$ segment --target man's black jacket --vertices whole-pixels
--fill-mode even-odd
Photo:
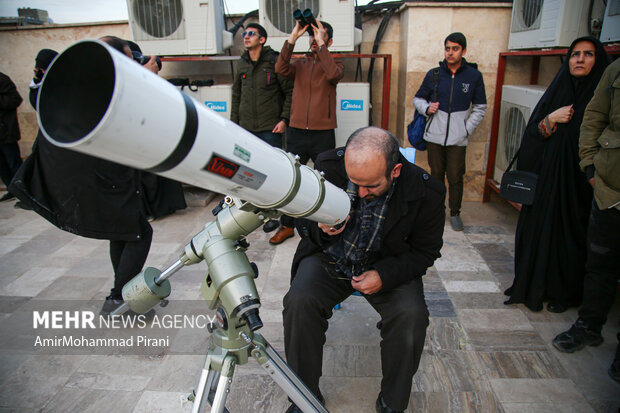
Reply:
[[[422,169],[410,163],[401,155],[401,162],[403,166],[390,202],[383,230],[382,241],[377,260],[369,263],[370,267],[378,271],[382,281],[382,291],[390,290],[400,285],[425,274],[427,270],[440,255],[445,217],[445,200],[446,190],[443,184]],[[304,258],[320,251],[337,237],[326,236],[313,221],[296,220],[297,230],[302,237],[295,254],[292,266],[292,276],[294,277],[300,262]],[[344,189],[348,181],[344,164],[344,148],[337,148],[320,154],[315,164],[316,169],[325,172],[325,178],[337,186]]]

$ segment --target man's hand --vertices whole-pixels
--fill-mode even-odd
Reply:
[[[432,115],[436,113],[439,107],[439,102],[432,102],[429,106],[426,111],[428,115]]]
[[[151,56],[149,60],[143,67],[151,71],[155,74],[158,74],[159,70],[159,68],[156,61],[156,56]]]
[[[325,45],[325,34],[326,32],[323,26],[319,20],[316,20],[317,24],[317,26],[312,26],[314,38],[316,43],[318,47],[321,47]]]
[[[288,42],[289,44],[294,45],[299,37],[300,37],[305,33],[308,28],[308,24],[302,28],[298,20],[296,23],[289,37]]]
[[[272,131],[272,133],[284,133],[286,128],[286,124],[282,119],[281,121],[277,123]]]
[[[353,288],[365,294],[373,294],[381,290],[382,286],[382,282],[378,272],[375,270],[370,270],[352,278],[351,284]]]
[[[318,223],[318,227],[325,233],[332,236],[340,234],[344,229],[349,219],[349,217],[347,217],[344,223],[344,225],[338,229],[336,229],[333,225],[329,225],[321,223]]]
[[[588,181],[590,185],[594,188],[595,183],[594,182],[594,178],[590,178]]]
[[[549,122],[552,129],[557,123],[567,123],[571,120],[574,113],[573,105],[569,105],[560,108],[548,115]]]

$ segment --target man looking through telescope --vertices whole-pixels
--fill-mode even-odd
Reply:
[[[375,126],[356,130],[350,137],[344,150],[340,148],[323,153],[316,160],[315,167],[325,172],[326,179],[347,191],[352,200],[349,219],[341,229],[300,219],[296,221],[302,239],[293,258],[291,287],[284,298],[283,322],[287,362],[313,393],[322,401],[318,383],[321,375],[323,344],[332,308],[356,291],[360,291],[381,317],[381,354],[383,377],[376,407],[378,412],[399,412],[407,408],[413,377],[419,365],[428,324],[428,312],[424,299],[422,276],[440,255],[445,215],[444,206],[446,190],[443,184],[420,168],[410,163],[400,154],[398,140],[389,132]],[[302,411],[293,404],[286,413]]]
[[[284,44],[275,66],[277,73],[294,81],[289,127],[287,131],[287,151],[300,156],[300,162],[305,165],[310,158],[315,162],[318,154],[335,147],[336,109],[336,86],[344,75],[344,63],[334,60],[327,48],[333,43],[333,28],[327,23],[316,20],[316,26],[306,25],[302,27],[298,20],[288,40]],[[282,227],[270,240],[270,244],[279,244],[294,235],[292,218],[283,215],[281,221]],[[310,51],[304,58],[291,62],[291,58],[296,41],[308,30]]]

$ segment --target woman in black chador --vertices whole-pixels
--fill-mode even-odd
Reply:
[[[538,173],[538,181],[533,205],[522,207],[516,231],[515,248],[515,278],[512,286],[504,293],[510,297],[506,304],[524,303],[531,311],[541,311],[544,302],[548,301],[547,310],[554,312],[563,312],[569,307],[581,304],[586,254],[586,230],[592,199],[592,190],[579,166],[578,149],[579,131],[585,109],[608,62],[606,52],[599,41],[591,37],[583,37],[575,40],[570,47],[562,66],[534,110],[526,128],[521,145],[516,169]]]

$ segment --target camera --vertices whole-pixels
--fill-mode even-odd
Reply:
[[[132,51],[132,54],[134,61],[138,62],[140,65],[144,65],[150,60],[150,56],[146,56],[141,53],[138,51]],[[162,64],[161,59],[157,56],[155,57],[158,68],[160,71],[162,68]]]
[[[303,11],[303,13],[300,9],[296,9],[293,13],[293,17],[298,21],[299,21],[299,24],[303,27],[307,25],[317,26],[317,23],[315,18],[310,8],[308,8]]]

